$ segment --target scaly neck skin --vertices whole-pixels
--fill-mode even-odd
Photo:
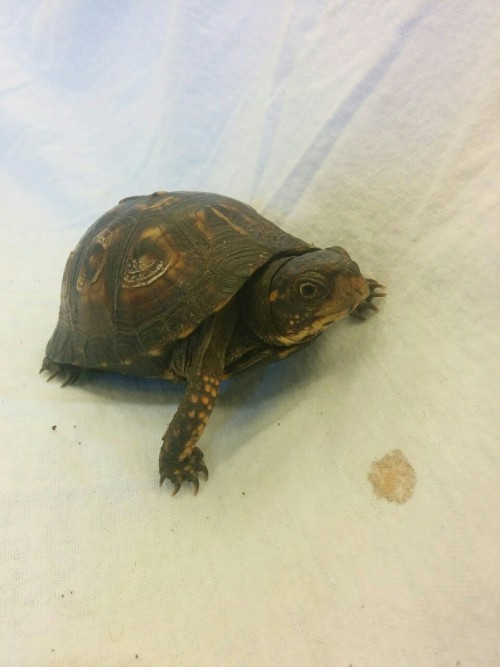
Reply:
[[[275,346],[284,346],[292,344],[296,344],[296,341],[288,341],[276,331],[272,321],[270,303],[271,282],[275,274],[288,261],[293,257],[286,257],[275,260],[268,265],[263,272],[244,289],[240,301],[240,306],[244,321],[248,329],[262,341],[267,344]]]

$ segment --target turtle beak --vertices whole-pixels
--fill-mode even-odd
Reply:
[[[318,322],[321,322],[321,326],[327,325],[342,319],[358,307],[361,302],[364,301],[370,292],[370,290],[366,281],[361,274],[354,275],[351,273],[343,273],[337,276],[331,299],[330,299],[318,310],[317,315]]]
[[[363,276],[358,272],[355,276],[351,272],[347,272],[337,278],[335,288],[336,294],[338,299],[345,304],[348,313],[352,312],[359,304],[366,299],[370,292],[367,282]]]
[[[345,317],[358,307],[358,306],[369,294],[369,287],[364,277],[359,272],[355,275],[350,272],[345,272],[336,277],[334,290],[332,296],[317,313],[318,319],[323,325],[337,321]]]

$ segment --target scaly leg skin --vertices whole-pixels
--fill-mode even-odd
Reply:
[[[197,332],[187,339],[177,360],[177,367],[187,379],[187,387],[186,392],[164,436],[159,459],[160,487],[168,477],[173,485],[172,495],[176,495],[184,481],[192,482],[195,496],[199,489],[199,474],[207,480],[208,471],[203,459],[203,453],[196,445],[207,423],[219,392],[220,383],[224,369],[226,348],[234,327],[237,311],[234,305],[229,304],[203,324]]]
[[[39,374],[47,370],[50,374],[47,379],[47,383],[60,374],[65,378],[61,386],[62,388],[70,384],[74,384],[78,379],[81,371],[80,367],[69,364],[60,364],[55,362],[46,356],[43,361]]]
[[[159,467],[160,471],[160,487],[168,477],[173,485],[172,496],[176,495],[183,481],[193,482],[195,496],[198,492],[199,486],[198,475],[208,480],[208,471],[203,459],[203,453],[196,445],[207,423],[219,391],[220,381],[218,377],[204,373],[191,379],[188,384],[186,393],[163,438],[163,445],[160,451]]]
[[[366,279],[366,281],[370,290],[370,294],[350,313],[350,316],[363,321],[366,320],[364,313],[369,310],[376,312],[378,312],[378,307],[371,303],[374,298],[386,297],[386,292],[377,292],[376,289],[385,289],[385,287],[373,279]]]

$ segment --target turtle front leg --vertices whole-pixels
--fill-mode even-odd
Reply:
[[[175,414],[164,435],[159,459],[160,487],[166,478],[170,479],[173,485],[172,495],[176,495],[183,481],[192,482],[195,496],[199,488],[199,474],[207,480],[208,471],[203,459],[203,453],[196,445],[209,419],[219,392],[220,383],[224,370],[226,349],[234,328],[237,314],[237,307],[231,303],[207,320],[198,330],[185,340],[185,344],[178,349],[174,364],[177,372],[187,378],[187,387],[186,392]]]
[[[196,445],[207,423],[219,392],[220,380],[217,376],[206,374],[193,377],[188,383],[186,393],[163,438],[163,445],[160,451],[159,465],[161,486],[166,478],[170,479],[174,487],[171,495],[176,495],[183,481],[193,482],[195,496],[199,488],[199,475],[208,480],[208,471],[203,458],[203,453]]]
[[[350,314],[350,316],[363,321],[366,320],[365,313],[369,310],[376,312],[378,312],[378,308],[371,302],[375,298],[380,298],[386,296],[385,292],[379,292],[376,290],[380,289],[384,290],[386,288],[373,279],[366,279],[370,292],[368,296],[362,301],[359,304]]]

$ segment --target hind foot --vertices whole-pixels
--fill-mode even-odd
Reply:
[[[39,372],[41,373],[45,371],[49,371],[49,376],[47,379],[47,383],[60,374],[64,379],[64,380],[61,386],[63,387],[69,384],[74,384],[77,380],[81,371],[80,367],[69,364],[60,364],[55,362],[46,356],[43,361],[42,366]]]

